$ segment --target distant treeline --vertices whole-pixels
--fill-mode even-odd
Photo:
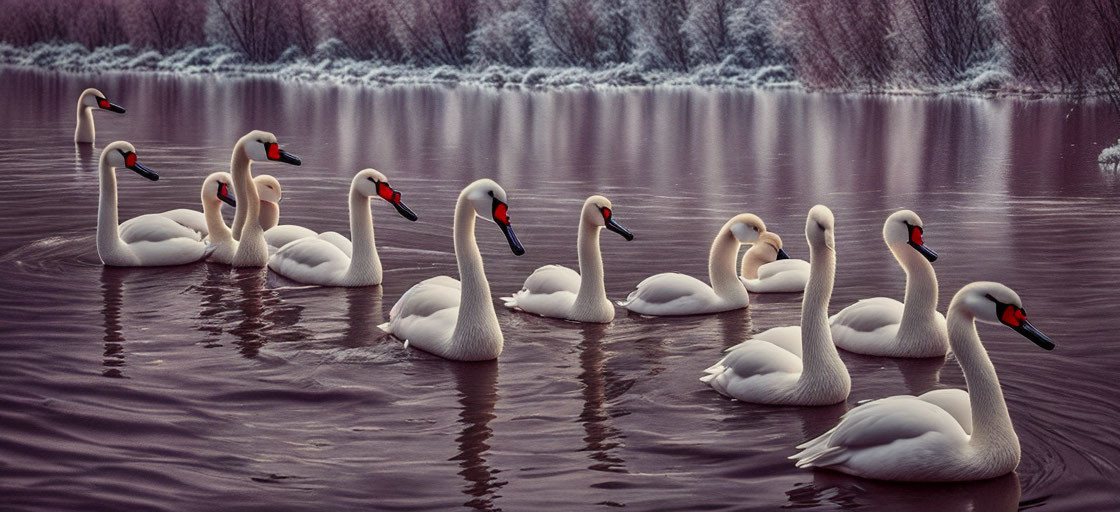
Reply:
[[[486,67],[491,65],[601,68],[631,63],[647,70],[686,72],[701,66],[723,63],[749,69],[785,65],[805,87],[848,90],[920,89],[935,90],[969,84],[967,88],[1120,97],[1120,0],[0,0],[6,20],[0,27],[0,39],[18,47],[52,41],[77,42],[89,48],[124,44],[166,52],[189,47],[223,44],[254,62],[272,62],[296,50],[309,58],[346,58],[420,66]]]

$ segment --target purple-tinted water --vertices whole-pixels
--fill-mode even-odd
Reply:
[[[1120,503],[1116,310],[1120,297],[1115,221],[1120,217],[1119,176],[1100,171],[1094,158],[1120,131],[1107,106],[1006,99],[871,98],[779,92],[660,90],[532,92],[433,88],[359,89],[250,80],[42,74],[0,70],[0,167],[0,494],[4,508],[228,509],[453,509],[687,509],[864,508],[874,510],[1104,510]],[[893,485],[795,469],[786,458],[860,400],[965,385],[956,362],[901,361],[842,354],[854,381],[848,404],[823,408],[772,408],[727,401],[696,379],[724,349],[763,329],[798,322],[799,296],[755,296],[750,310],[693,318],[649,319],[621,314],[611,326],[586,326],[498,310],[507,346],[497,363],[456,364],[404,349],[376,328],[400,294],[420,279],[455,271],[450,234],[452,205],[460,187],[479,177],[493,177],[509,191],[511,215],[528,254],[514,258],[498,230],[480,225],[479,238],[494,294],[514,292],[533,269],[548,262],[575,265],[575,225],[584,197],[600,192],[614,200],[616,218],[638,235],[633,243],[603,232],[607,293],[620,299],[647,274],[675,270],[705,277],[708,243],[727,217],[746,211],[761,215],[794,257],[805,257],[804,214],[815,203],[829,204],[837,216],[838,275],[831,311],[873,294],[901,297],[905,278],[880,239],[882,222],[892,209],[914,208],[926,223],[926,241],[939,252],[942,309],[961,285],[979,279],[1003,281],[1021,293],[1033,322],[1060,344],[1048,354],[1004,327],[981,327],[1024,449],[1018,473],[991,481],[958,485]],[[346,189],[354,171],[371,166],[384,171],[422,220],[406,223],[383,203],[373,203],[378,245],[386,271],[383,289],[298,288],[267,273],[202,264],[171,268],[107,269],[96,256],[97,153],[110,140],[129,139],[160,182],[120,174],[121,218],[179,207],[196,207],[202,177],[227,167],[233,141],[254,127],[273,131],[304,166],[257,165],[254,172],[275,174],[285,187],[281,222],[346,233]],[[125,116],[97,115],[98,148],[76,150],[72,143],[74,99],[92,85],[129,110]]]

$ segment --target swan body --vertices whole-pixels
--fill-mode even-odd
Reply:
[[[510,226],[505,191],[491,179],[480,179],[464,188],[457,201],[454,219],[454,245],[460,280],[445,276],[437,276],[418,283],[404,293],[391,309],[388,322],[378,327],[407,344],[446,359],[464,361],[495,360],[502,351],[504,340],[497,318],[474,233],[475,217],[493,220],[503,232],[514,254],[520,255],[525,252]]]
[[[296,157],[279,148],[276,137],[271,133],[258,130],[254,130],[242,137],[235,145],[231,159],[231,172],[237,197],[238,208],[243,208],[243,223],[241,236],[232,236],[237,242],[230,264],[236,267],[263,267],[267,265],[269,256],[268,247],[260,224],[261,198],[254,183],[251,171],[252,161],[277,161],[293,165],[300,165],[301,161]]]
[[[327,286],[370,286],[382,284],[382,267],[376,250],[370,204],[370,197],[379,196],[393,204],[401,215],[414,222],[418,217],[400,200],[400,194],[391,188],[385,175],[373,169],[364,169],[355,176],[350,187],[349,200],[351,234],[357,253],[352,257],[337,246],[322,235],[295,240],[281,247],[270,257],[268,265],[271,270],[290,279],[303,283]]]
[[[603,196],[593,195],[586,200],[581,212],[577,241],[580,272],[558,265],[546,265],[535,270],[526,280],[521,290],[510,296],[502,299],[507,307],[543,316],[592,323],[610,323],[615,314],[614,306],[606,296],[601,254],[599,248],[599,234],[604,227],[618,233],[629,241],[634,237],[629,231],[614,220],[611,202]]]
[[[719,362],[705,370],[705,375],[700,379],[722,394],[745,402],[778,405],[814,406],[835,404],[846,400],[850,391],[850,377],[833,344],[827,320],[828,303],[832,292],[835,270],[834,218],[830,210],[821,204],[810,210],[806,224],[806,233],[811,253],[811,272],[803,300],[801,325],[774,328],[758,334],[751,339],[730,348]]]
[[[93,88],[88,88],[80,94],[77,105],[76,125],[74,139],[75,143],[84,144],[93,144],[95,140],[95,129],[92,113],[94,109],[124,114],[126,109],[118,105],[109,102],[100,90]]]
[[[938,286],[936,274],[931,264],[937,257],[936,253],[924,245],[923,238],[924,228],[921,220],[913,211],[901,210],[888,217],[883,230],[884,239],[895,257],[906,272],[907,280],[904,304],[891,298],[879,297],[862,300],[842,310],[830,319],[836,345],[847,351],[874,356],[917,358],[931,357],[944,357],[949,348],[949,344],[945,317],[936,311],[938,300]]]
[[[632,312],[650,316],[666,316],[707,314],[744,308],[749,305],[749,295],[736,275],[735,261],[740,245],[755,243],[761,233],[766,231],[765,225],[760,218],[752,214],[741,214],[727,221],[720,230],[712,244],[709,257],[709,284],[690,276],[678,273],[662,273],[647,278],[639,283],[626,299],[617,303]]]
[[[1054,347],[1053,342],[1027,321],[1019,296],[1005,285],[989,282],[976,282],[963,287],[949,305],[948,324],[952,349],[965,375],[968,392],[945,390],[933,391],[920,396],[896,396],[873,401],[855,408],[844,415],[837,426],[824,434],[799,446],[800,452],[791,457],[798,467],[828,469],[870,479],[919,482],[971,481],[992,478],[1014,471],[1020,460],[1020,448],[994,368],[977,334],[976,321],[1007,325],[1048,351]]]
[[[204,237],[209,235],[209,224],[206,212],[185,208],[181,208],[163,212],[158,214],[167,217],[183,226],[195,231]],[[267,189],[273,182],[277,188],[278,184],[275,178],[269,175],[254,176],[254,182],[261,197],[261,208],[262,216],[260,220],[263,230],[275,225],[279,210],[266,206],[272,204],[267,198]],[[228,187],[223,193],[222,202],[232,205],[236,204],[234,192],[228,173],[224,173],[227,177],[223,182]],[[204,181],[203,190],[211,190],[217,187],[217,181],[208,185],[207,180],[216,175],[212,174]],[[263,216],[266,211],[277,212],[271,216],[271,225],[266,224],[269,220]],[[121,224],[122,230],[132,220]],[[216,207],[219,211],[221,207],[219,203]]]
[[[136,150],[129,142],[117,141],[106,146],[99,159],[99,207],[97,223],[97,251],[102,262],[109,266],[159,266],[184,264],[198,261],[207,255],[207,248],[198,233],[160,215],[152,214],[138,216],[125,226],[118,225],[116,169],[122,167],[129,169],[153,181],[158,180],[158,174],[137,162]]]
[[[798,259],[790,259],[784,251],[781,239],[776,233],[767,232],[760,235],[759,240],[744,254],[739,278],[750,293],[799,293],[803,291],[808,280],[810,267],[809,262]]]

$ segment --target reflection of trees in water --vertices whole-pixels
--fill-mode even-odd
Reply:
[[[812,482],[799,483],[786,493],[789,502],[783,508],[803,508],[830,505],[846,508],[868,507],[878,510],[924,510],[940,512],[967,511],[999,512],[1020,510],[1020,506],[1033,507],[1045,503],[1045,498],[1020,505],[1021,489],[1018,475],[1014,473],[993,479],[974,482],[956,483],[901,483],[866,480],[830,471],[814,471],[812,475]]]
[[[460,451],[449,460],[458,461],[461,469],[458,473],[468,482],[461,492],[471,497],[463,506],[486,510],[495,509],[494,500],[499,496],[495,493],[508,482],[498,480],[497,476],[500,470],[491,468],[485,457],[490,448],[488,442],[494,433],[488,423],[495,417],[494,410],[498,397],[497,385],[498,367],[496,361],[473,363],[453,363],[447,364],[454,376],[460,404],[459,422],[463,428],[456,440]]]
[[[607,405],[612,400],[624,393],[633,385],[633,380],[621,381],[617,375],[606,369],[607,354],[602,345],[609,329],[608,325],[594,324],[587,324],[582,327],[583,342],[579,345],[581,373],[578,377],[583,386],[584,407],[579,417],[586,434],[583,439],[585,443],[584,451],[590,452],[589,457],[594,461],[588,469],[612,472],[626,472],[624,460],[615,453],[615,448],[621,446],[624,438],[620,430],[611,423],[612,414]]]
[[[123,302],[123,280],[126,274],[126,270],[110,267],[103,267],[101,277],[101,285],[103,297],[103,306],[102,310],[105,334],[103,338],[104,345],[103,360],[102,364],[105,368],[102,372],[103,376],[115,378],[125,378],[122,368],[126,366],[125,355],[125,339],[122,332],[121,313]]]

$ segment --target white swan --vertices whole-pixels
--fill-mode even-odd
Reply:
[[[890,298],[880,297],[860,300],[830,318],[835,343],[841,348],[856,353],[877,356],[918,358],[925,357],[944,357],[949,347],[945,319],[936,309],[938,301],[938,284],[935,272],[930,262],[936,260],[937,254],[923,244],[923,222],[913,211],[901,210],[889,216],[884,225],[883,236],[887,245],[906,273],[907,279],[904,304]]]
[[[352,179],[349,196],[350,231],[356,251],[352,258],[323,236],[333,233],[336,238],[342,236],[332,232],[309,238],[298,239],[283,246],[270,257],[268,264],[269,268],[280,275],[301,283],[328,286],[370,286],[382,284],[382,268],[376,249],[370,203],[370,197],[378,196],[392,204],[400,215],[411,221],[417,220],[417,216],[401,200],[401,194],[390,186],[385,175],[373,169],[363,169]]]
[[[491,179],[481,179],[464,188],[457,201],[454,219],[454,247],[461,281],[447,276],[437,276],[418,283],[404,293],[390,311],[389,322],[379,325],[381,329],[415,347],[444,358],[463,361],[495,360],[503,350],[503,337],[497,318],[474,233],[475,216],[494,221],[505,235],[508,243],[515,255],[525,254],[509,222],[505,191]]]
[[[504,306],[547,317],[560,318],[579,322],[610,323],[615,315],[614,306],[606,296],[602,260],[599,245],[599,236],[603,227],[620,234],[627,240],[633,240],[634,235],[614,220],[611,202],[603,196],[593,195],[586,200],[582,208],[577,238],[579,273],[560,265],[548,265],[540,267],[527,278],[522,289],[511,296],[503,298]]]
[[[228,172],[217,172],[209,175],[204,181],[200,194],[203,212],[209,235],[206,241],[212,253],[207,257],[207,261],[227,264],[231,264],[236,253],[238,244],[233,238],[230,228],[226,224],[221,212],[222,202],[236,207],[236,201],[233,196],[232,177]]]
[[[271,133],[258,130],[254,130],[241,138],[235,145],[231,159],[231,170],[238,207],[245,207],[244,224],[231,264],[236,267],[263,267],[267,265],[269,256],[267,243],[259,222],[261,203],[251,172],[251,162],[256,161],[277,161],[299,166],[301,162],[297,157],[280,149],[275,136]]]
[[[758,241],[744,254],[739,278],[749,292],[760,293],[799,293],[803,291],[809,278],[810,266],[807,261],[799,259],[790,259],[784,250],[781,238],[774,232],[761,233]]]
[[[850,392],[850,377],[833,343],[827,319],[827,312],[835,275],[834,216],[824,205],[816,205],[809,211],[805,229],[811,256],[809,281],[804,291],[800,326],[777,327],[758,334],[753,338],[728,349],[725,357],[708,369],[700,380],[710,385],[721,394],[746,402],[780,405],[814,406],[835,404],[844,401]]]
[[[254,176],[254,182],[261,198],[261,214],[260,223],[263,230],[276,225],[276,220],[278,216],[278,208],[270,207],[273,187],[279,191],[279,185],[275,178],[269,175]],[[199,233],[205,238],[209,235],[209,221],[204,207],[202,212],[187,208],[180,208],[163,212],[157,214],[167,217],[180,224]],[[223,201],[232,206],[236,204],[235,200],[236,194],[228,177],[224,181],[227,187]],[[223,174],[229,177],[229,173],[215,173],[205,178],[202,189],[212,191],[216,185],[208,182],[217,174]],[[130,222],[134,219],[121,224],[122,230]],[[271,212],[269,219],[265,217],[266,212]],[[236,208],[237,212],[245,208]],[[220,204],[215,208],[220,211]]]
[[[919,396],[896,396],[873,401],[849,411],[832,430],[799,446],[802,451],[791,457],[801,468],[825,468],[870,479],[925,482],[966,481],[992,478],[1014,471],[1020,460],[1020,448],[995,370],[978,336],[975,321],[1007,325],[1044,349],[1053,350],[1054,343],[1027,321],[1020,297],[1008,287],[995,282],[977,282],[964,286],[954,297],[947,312],[952,349],[965,376],[968,391],[938,390]]]
[[[77,104],[77,118],[74,139],[75,143],[83,143],[93,144],[95,140],[95,131],[92,113],[93,109],[104,110],[117,113],[126,113],[124,108],[108,101],[102,92],[94,88],[88,88],[80,94]]]
[[[102,152],[99,163],[99,184],[100,192],[96,242],[98,254],[103,263],[110,266],[156,266],[185,264],[200,260],[207,255],[207,248],[198,233],[158,214],[139,215],[125,226],[118,226],[116,167],[125,167],[155,182],[159,177],[154,171],[138,163],[135,149],[129,142],[117,141],[106,146]]]
[[[619,305],[635,313],[652,316],[664,316],[706,314],[744,308],[749,305],[749,295],[736,275],[735,262],[740,245],[755,243],[761,233],[766,231],[765,225],[760,218],[752,214],[740,214],[728,221],[721,228],[711,246],[709,258],[709,272],[710,286],[696,278],[678,273],[664,273],[651,276],[640,282],[624,301],[618,301]]]

